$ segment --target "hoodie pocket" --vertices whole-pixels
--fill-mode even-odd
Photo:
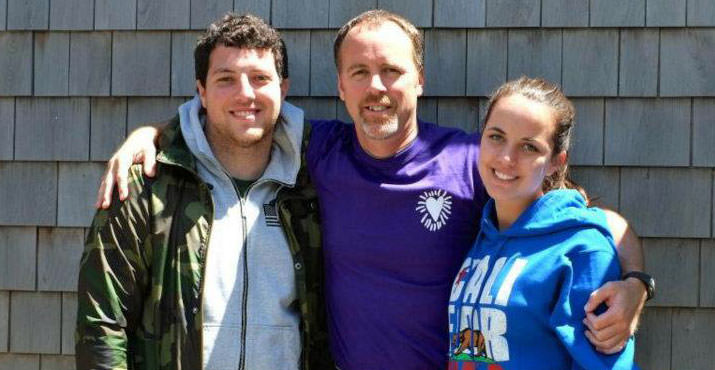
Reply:
[[[246,369],[299,369],[299,364],[301,351],[301,347],[299,331],[297,327],[285,326],[250,325],[247,327],[246,344]]]

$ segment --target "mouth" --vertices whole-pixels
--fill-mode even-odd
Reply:
[[[512,181],[517,179],[519,177],[515,176],[509,175],[502,172],[495,170],[497,169],[492,169],[492,173],[494,174],[497,179],[504,181]]]
[[[257,109],[236,109],[234,110],[230,110],[228,111],[231,116],[239,120],[250,121],[252,121],[256,119],[256,114],[260,111]]]

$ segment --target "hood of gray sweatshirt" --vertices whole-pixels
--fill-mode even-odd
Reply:
[[[201,103],[197,96],[179,107],[181,130],[189,149],[197,160],[197,171],[202,180],[210,185],[215,212],[207,251],[202,301],[203,307],[203,364],[205,369],[298,369],[300,357],[299,315],[292,304],[297,299],[292,256],[280,225],[275,207],[275,198],[281,187],[294,187],[301,160],[300,151],[304,123],[302,110],[286,102],[282,103],[280,116],[273,133],[273,140],[269,163],[261,176],[249,188],[244,198],[239,196],[230,177],[224,167],[215,157],[204,133],[205,117],[200,115]]]

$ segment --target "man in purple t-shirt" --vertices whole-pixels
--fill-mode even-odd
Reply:
[[[479,148],[477,135],[417,121],[417,100],[423,89],[423,42],[420,32],[406,19],[382,10],[370,10],[349,21],[338,33],[334,47],[338,77],[338,90],[354,123],[350,125],[337,121],[315,121],[307,154],[307,161],[321,201],[331,348],[340,369],[423,369],[444,368],[447,360],[447,303],[451,282],[478,230],[478,221],[486,196],[476,169]],[[608,300],[610,309],[597,317],[592,314],[587,315],[590,330],[586,335],[599,350],[607,352],[618,351],[634,328],[646,291],[638,280],[608,283],[593,296],[585,310],[592,311],[603,301]],[[642,270],[642,258],[637,240],[628,233],[618,251],[625,271]],[[621,241],[628,224],[619,216],[611,214],[615,237]],[[111,174],[105,177],[103,187],[114,185]],[[136,143],[120,150],[134,154]],[[114,160],[115,172],[127,168]]]

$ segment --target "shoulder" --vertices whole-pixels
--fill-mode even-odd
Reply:
[[[309,141],[307,148],[309,162],[311,157],[316,157],[327,151],[335,145],[339,145],[347,140],[351,140],[354,135],[354,130],[353,125],[337,120],[310,120],[311,129]]]

